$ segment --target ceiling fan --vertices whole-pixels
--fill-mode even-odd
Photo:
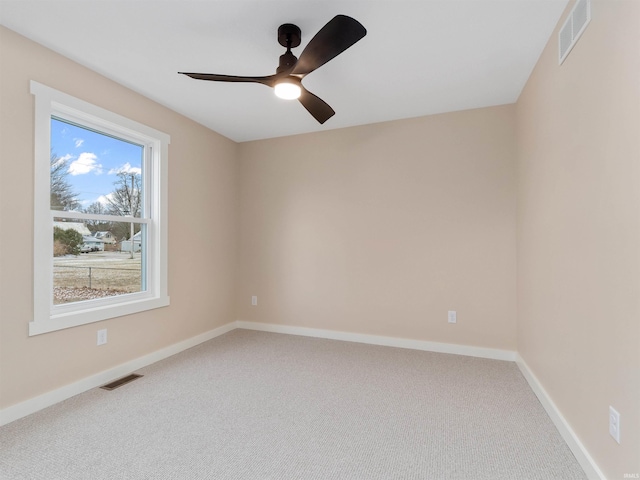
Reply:
[[[290,51],[301,44],[301,29],[294,24],[283,24],[278,29],[278,42],[288,50],[280,56],[279,65],[275,74],[267,76],[238,76],[198,73],[177,72],[195,79],[213,81],[258,83],[274,88],[276,95],[286,99],[297,99],[321,125],[336,113],[327,103],[304,88],[301,81],[304,77],[337,56],[353,45],[366,35],[366,30],[359,22],[352,18],[344,15],[337,15],[324,26],[310,41],[298,58]]]

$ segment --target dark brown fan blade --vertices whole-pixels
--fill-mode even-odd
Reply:
[[[195,73],[177,72],[195,79],[212,81],[235,82],[260,83],[270,87],[274,87],[277,75],[263,76],[259,77],[237,76],[223,75],[213,74]]]
[[[302,91],[301,95],[298,99],[299,101],[316,120],[321,124],[325,123],[325,122],[336,113],[328,104],[318,97],[302,87]]]
[[[359,22],[352,18],[344,15],[338,15],[331,20],[313,37],[300,55],[296,65],[290,73],[296,75],[305,75],[315,70],[337,56],[357,42],[367,34],[366,30]]]

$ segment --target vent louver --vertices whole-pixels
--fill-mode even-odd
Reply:
[[[108,390],[113,390],[135,380],[143,376],[138,374],[130,374],[130,375],[123,377],[108,384],[104,385],[99,388],[103,389]]]
[[[559,32],[559,64],[562,64],[584,31],[591,19],[591,15],[590,0],[578,0]]]

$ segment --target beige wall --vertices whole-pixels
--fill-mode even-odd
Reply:
[[[181,116],[4,28],[0,29],[0,213],[0,408],[9,406],[207,331],[234,320],[234,304],[238,176],[236,144]],[[33,98],[29,91],[29,83],[32,79],[165,132],[171,136],[169,167],[169,277],[170,307],[28,338],[28,322],[32,319],[33,225]],[[108,345],[96,347],[96,330],[108,328]]]
[[[496,107],[255,142],[238,145],[122,87],[0,27],[0,409],[237,319],[507,349],[517,349],[608,478],[640,472],[640,137],[640,1],[592,0],[593,21],[563,66],[557,66],[556,36],[552,36],[516,106]],[[28,338],[26,329],[32,313],[33,99],[28,90],[31,78],[170,134],[170,308]],[[622,445],[607,436],[607,406],[612,405],[622,414]],[[109,328],[109,345],[97,348],[94,343],[97,328]],[[458,310],[459,324],[447,325],[446,311]],[[250,306],[251,295],[259,295],[259,306]]]
[[[504,349],[515,350],[515,106],[503,106],[240,144],[241,184],[240,264],[237,319]],[[458,324],[447,324],[447,310],[458,311]],[[258,295],[258,306],[251,307],[251,295]]]
[[[640,473],[640,45],[640,1],[592,1],[592,21],[564,64],[558,67],[556,36],[552,36],[517,104],[518,146],[518,350],[607,477],[611,479]],[[622,443],[618,445],[608,434],[608,405],[614,406],[621,414]]]

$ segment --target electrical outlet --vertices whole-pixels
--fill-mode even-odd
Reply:
[[[457,316],[456,311],[448,311],[448,323],[456,323],[457,321]]]
[[[258,302],[258,297],[256,296],[252,296],[251,298],[251,302],[252,306],[257,306]]]
[[[620,415],[611,405],[609,408],[609,432],[611,436],[615,439],[618,444],[620,444]]]
[[[97,344],[98,346],[103,345],[107,343],[107,329],[102,329],[97,331]]]

